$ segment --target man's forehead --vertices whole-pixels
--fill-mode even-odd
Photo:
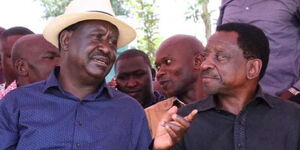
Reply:
[[[114,31],[119,32],[117,27],[113,24],[107,21],[101,20],[88,20],[80,22],[79,26],[86,26],[90,28],[91,27],[97,28],[98,27],[105,27],[109,28],[109,29]]]
[[[117,67],[118,65],[120,69],[120,66],[143,66],[147,65],[148,67],[148,65],[142,56],[132,56],[134,57],[123,58],[118,60],[117,63]]]
[[[12,47],[12,46],[17,40],[23,36],[24,35],[13,35],[6,37],[6,38],[1,40],[1,41],[3,48]]]
[[[208,41],[206,46],[205,51],[209,50],[210,49],[239,49],[239,47],[237,41],[238,36],[236,32],[217,32],[211,36]]]

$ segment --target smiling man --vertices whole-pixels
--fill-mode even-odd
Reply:
[[[202,70],[202,78],[204,90],[211,95],[203,100],[183,108],[178,114],[185,116],[195,109],[199,112],[194,116],[193,122],[189,117],[179,119],[179,116],[173,115],[176,111],[163,118],[164,126],[159,126],[156,139],[155,137],[154,148],[159,150],[168,149],[177,142],[179,142],[171,150],[241,150],[299,150],[300,137],[300,108],[297,104],[283,100],[265,93],[258,83],[264,74],[268,63],[269,51],[268,39],[260,29],[251,25],[239,23],[230,23],[217,26],[217,32],[209,38],[205,51],[205,59],[201,66]]]
[[[129,150],[142,150],[147,149],[150,142],[150,135],[145,114],[142,107],[132,98],[114,89],[107,86],[105,82],[105,77],[111,69],[116,57],[117,48],[121,48],[130,42],[135,38],[135,31],[129,25],[114,17],[112,9],[109,0],[75,0],[70,3],[63,15],[57,17],[48,24],[44,31],[44,38],[54,45],[59,48],[61,58],[60,67],[56,67],[47,80],[38,83],[20,87],[6,96],[3,100],[0,106],[0,149],[83,149],[116,150],[126,149]]]

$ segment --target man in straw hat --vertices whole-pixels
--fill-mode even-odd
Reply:
[[[74,0],[67,8],[65,13],[51,21],[46,27],[44,31],[44,38],[60,49],[60,54],[61,58],[60,67],[56,67],[47,80],[33,84],[20,87],[8,94],[0,104],[0,149],[83,149],[112,150],[143,150],[147,149],[151,139],[145,115],[141,106],[132,98],[105,85],[105,77],[110,70],[115,60],[117,48],[123,47],[134,39],[136,35],[135,31],[128,25],[114,17],[109,0]]]

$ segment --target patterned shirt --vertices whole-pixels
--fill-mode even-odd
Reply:
[[[0,99],[1,99],[8,93],[13,90],[17,88],[17,85],[15,80],[6,88],[1,90],[0,93]],[[5,88],[5,83],[4,86]]]
[[[142,108],[134,99],[118,91],[107,86],[104,81],[98,92],[89,95],[82,100],[65,91],[57,80],[58,68],[57,67],[47,80],[20,87],[6,95],[0,103],[0,149],[18,149],[23,150],[28,149],[81,149],[86,150],[90,149],[105,150],[143,150],[147,149],[151,139],[146,117]]]

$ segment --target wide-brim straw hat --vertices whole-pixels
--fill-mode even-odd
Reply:
[[[43,34],[46,40],[47,40],[58,48],[58,41],[59,37],[58,37],[60,32],[67,27],[76,23],[87,20],[103,20],[111,23],[117,27],[119,31],[119,35],[117,44],[117,48],[121,48],[125,46],[135,39],[136,35],[136,31],[130,26],[124,22],[117,18],[115,16],[111,6],[110,0],[73,0],[66,8],[65,13],[51,20],[44,30]]]

